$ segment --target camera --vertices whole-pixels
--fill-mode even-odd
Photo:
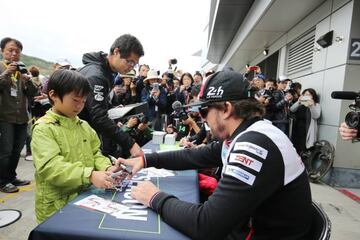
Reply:
[[[152,85],[152,90],[159,91],[160,84],[156,82],[154,83],[152,83],[151,87]]]
[[[188,113],[184,110],[180,112],[179,115],[179,119],[185,121],[188,119]]]
[[[346,114],[345,119],[345,123],[350,127],[348,128],[357,129],[358,131],[357,136],[357,140],[355,141],[360,141],[360,92],[340,91],[336,91],[332,92],[331,97],[334,99],[355,100],[355,103],[350,104],[348,109],[352,110]]]
[[[304,102],[309,101],[313,99],[309,96],[302,96],[301,100],[299,101]]]
[[[177,64],[177,59],[173,58],[175,59],[170,59],[169,62],[171,65]]]
[[[137,114],[128,116],[125,118],[125,122],[132,118],[136,118],[138,120],[138,124],[143,123],[143,124],[147,124],[148,122],[148,118],[142,113]]]
[[[20,61],[16,62],[12,62],[15,63],[17,67],[17,72],[18,70],[21,74],[25,74],[29,72],[28,71],[25,64],[23,62]]]

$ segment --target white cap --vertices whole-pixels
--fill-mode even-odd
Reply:
[[[56,59],[55,64],[57,64],[61,66],[71,66],[71,64],[69,60],[65,58],[58,58],[60,59]]]
[[[289,80],[288,76],[284,75],[280,75],[282,76],[279,76],[278,81],[280,81]]]

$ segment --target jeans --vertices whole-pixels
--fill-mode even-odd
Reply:
[[[25,140],[27,135],[27,123],[21,124],[16,124],[4,122],[0,122],[0,185],[4,185],[13,181],[17,177],[16,170],[19,161],[20,153],[25,144]]]

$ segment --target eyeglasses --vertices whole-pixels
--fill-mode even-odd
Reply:
[[[126,59],[124,59],[127,63],[127,65],[133,68],[137,67],[138,65],[135,61]]]

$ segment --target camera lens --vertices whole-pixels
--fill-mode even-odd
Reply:
[[[346,124],[351,128],[355,128],[359,129],[360,127],[359,122],[360,124],[360,112],[350,112],[346,115],[345,120]]]

